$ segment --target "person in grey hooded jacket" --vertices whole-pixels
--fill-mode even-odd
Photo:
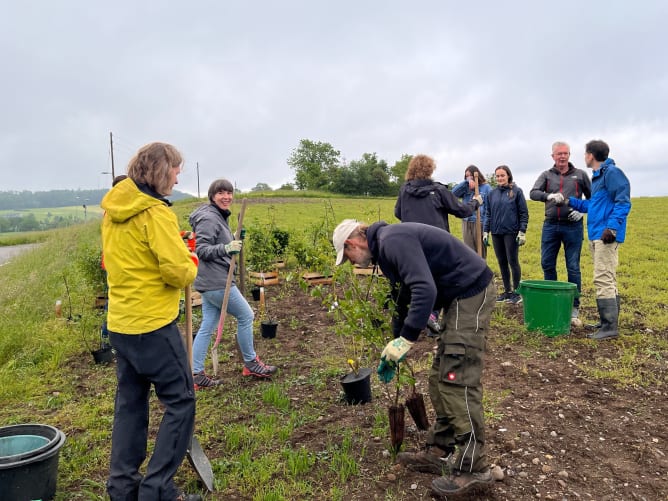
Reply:
[[[219,381],[211,378],[204,372],[204,364],[211,337],[218,324],[232,255],[240,253],[243,241],[235,240],[228,224],[234,189],[230,181],[223,179],[218,179],[211,184],[208,191],[209,203],[198,208],[191,214],[189,220],[196,237],[196,252],[199,258],[199,265],[194,287],[202,295],[202,322],[193,344],[193,377],[196,387],[206,388],[218,385]],[[277,367],[264,364],[256,354],[253,341],[253,328],[254,312],[233,281],[229,291],[227,313],[237,318],[237,341],[244,360],[242,376],[269,377],[277,371]]]

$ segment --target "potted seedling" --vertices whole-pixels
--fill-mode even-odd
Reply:
[[[276,337],[278,322],[269,315],[267,311],[265,299],[265,288],[260,286],[259,302],[260,300],[260,329],[262,338],[272,339]]]
[[[403,363],[410,373],[405,379],[410,386],[411,390],[410,395],[406,398],[405,403],[406,408],[408,408],[410,414],[418,429],[423,430],[429,429],[429,422],[426,409],[423,393],[418,393],[416,387],[416,376],[411,364],[405,359]]]
[[[341,351],[344,355],[346,366],[352,370],[341,379],[347,403],[365,403],[371,400],[370,382],[372,369],[362,366],[362,361],[376,361],[384,344],[389,340],[389,325],[388,320],[391,316],[391,312],[382,312],[385,297],[389,289],[387,282],[379,282],[372,276],[354,276],[351,266],[343,266],[336,269],[333,277],[334,281],[332,287],[325,289],[321,286],[314,287],[311,294],[321,300],[335,320],[335,332],[341,344]]]

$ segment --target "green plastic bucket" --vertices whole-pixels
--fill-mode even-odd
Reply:
[[[518,291],[523,300],[524,322],[528,331],[538,331],[549,337],[552,337],[569,333],[573,301],[578,293],[576,285],[569,282],[542,280],[522,280]]]

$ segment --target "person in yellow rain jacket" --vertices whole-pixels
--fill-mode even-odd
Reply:
[[[117,353],[117,382],[110,467],[107,490],[111,500],[201,500],[199,495],[186,495],[175,486],[173,477],[187,452],[194,426],[195,406],[194,386],[185,348],[177,324],[181,290],[195,280],[197,267],[180,235],[177,219],[165,197],[171,194],[183,162],[181,154],[171,145],[163,143],[150,143],[139,150],[129,163],[127,172],[128,178],[115,185],[103,198],[101,206],[105,211],[102,226],[102,241],[109,291],[108,317],[107,321],[111,345]],[[154,450],[143,475],[139,470],[146,456],[149,416],[149,396],[151,384],[165,409],[155,443]]]

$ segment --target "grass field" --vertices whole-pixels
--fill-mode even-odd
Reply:
[[[92,308],[98,285],[94,281],[100,249],[99,220],[43,234],[45,244],[0,268],[0,425],[39,421],[63,428],[68,437],[61,458],[56,500],[102,500],[109,457],[115,378],[112,369],[92,365],[88,351],[99,341],[100,311]],[[303,386],[315,395],[326,394],[342,370],[330,362],[337,357],[338,341],[332,341],[329,354],[314,355],[306,339],[295,352],[274,354],[279,359],[304,364],[306,375],[286,370],[283,377],[265,385],[246,385],[230,378],[223,394],[198,395],[199,438],[219,453],[214,465],[218,488],[240,500],[339,499],[363,499],[366,486],[385,491],[378,499],[426,499],[410,491],[404,492],[386,479],[388,458],[380,455],[373,460],[375,471],[363,460],[367,448],[373,448],[358,431],[331,421],[321,403],[287,399],[288,392]],[[626,240],[621,248],[618,280],[624,303],[621,320],[626,334],[592,367],[579,367],[590,379],[603,378],[607,387],[665,389],[665,381],[656,382],[656,371],[633,370],[648,359],[663,368],[668,357],[668,291],[664,266],[668,259],[668,224],[663,216],[668,209],[668,197],[634,199]],[[341,219],[353,217],[370,223],[381,219],[394,223],[394,199],[287,198],[250,198],[244,224],[250,232],[271,221],[278,227],[297,233],[315,225],[331,230]],[[575,353],[590,349],[587,341],[567,337],[545,346],[546,340],[526,335],[499,311],[492,324],[506,334],[499,341],[504,358],[517,351],[526,367],[533,362],[544,364],[570,349]],[[543,204],[529,202],[530,214],[527,242],[520,254],[524,279],[542,279],[539,252]],[[347,412],[351,417],[362,416],[373,430],[372,436],[388,436],[387,423],[380,405]],[[316,452],[290,446],[304,438],[304,426],[320,423],[326,432],[321,438],[322,451]],[[585,245],[582,252],[583,306],[591,310],[595,306],[589,252]],[[509,391],[490,392],[487,414],[492,420],[500,420],[510,407],[501,404]],[[173,208],[185,230],[188,215],[201,201],[178,201]],[[178,479],[191,487],[198,485],[191,471],[182,468]],[[290,331],[306,330],[309,320],[296,317]],[[62,299],[64,316],[72,320],[54,317],[54,302]],[[286,285],[273,292],[276,302],[291,290]],[[450,218],[451,230],[456,236],[462,234],[458,220]],[[559,255],[559,278],[565,279],[563,255]],[[491,251],[487,262],[496,273],[499,269]],[[239,208],[238,197],[233,208],[234,219]],[[569,353],[568,367],[577,356]],[[532,499],[532,495],[506,499]],[[214,495],[206,499],[231,499]],[[317,338],[320,343],[329,333]]]

